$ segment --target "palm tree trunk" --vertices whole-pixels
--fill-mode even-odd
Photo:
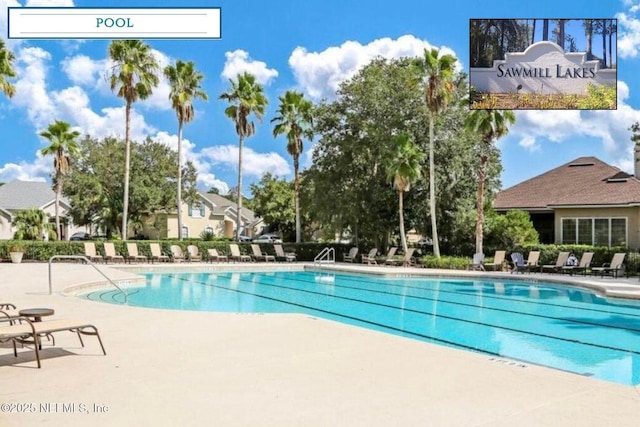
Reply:
[[[611,69],[613,66],[612,46],[612,36],[614,28],[613,23],[614,22],[610,21],[609,32],[608,30],[609,42],[609,65]]]
[[[486,170],[487,156],[481,156],[481,163],[478,175],[477,204],[477,217],[475,234],[476,246],[475,253],[483,253],[483,235],[484,213],[484,191],[486,176]]]
[[[565,20],[563,19],[559,19],[558,22],[558,40],[557,42],[564,52],[565,36]]]
[[[181,155],[181,149],[182,131],[183,125],[182,120],[179,120],[178,137],[178,160],[177,183],[177,210],[178,232],[178,237],[180,241],[183,240],[182,229],[182,212],[181,208],[182,200],[182,190]]]
[[[403,249],[405,254],[408,250],[407,241],[406,241],[404,225],[403,206],[403,192],[402,190],[398,190],[399,196],[399,222],[401,242]]]
[[[543,41],[548,41],[549,27],[549,20],[547,19],[543,19]]]
[[[587,56],[587,60],[592,60],[593,58],[592,48],[593,28],[593,21],[590,19],[586,19],[585,22],[586,48]]]
[[[607,62],[606,43],[606,36],[607,34],[606,21],[604,18],[602,21],[602,36],[603,56],[603,68],[607,68]]]
[[[60,173],[56,178],[56,190],[55,205],[56,227],[56,239],[59,240],[61,235],[60,230],[59,204],[60,194],[61,196],[61,192]]]
[[[127,217],[128,213],[129,191],[130,169],[130,119],[131,103],[127,100],[125,111],[126,120],[125,131],[125,165],[124,188],[123,206],[122,227],[121,233],[123,241],[127,239]]]
[[[536,20],[537,21],[536,19],[533,19],[532,28],[531,44],[534,44],[535,40]]]
[[[239,142],[239,149],[238,172],[238,176],[237,199],[237,222],[236,237],[239,242],[240,239],[241,232],[242,226],[242,216],[241,212],[242,208],[242,155],[244,136],[240,135]]]
[[[300,209],[299,186],[299,156],[295,155],[294,158],[294,186],[295,210],[296,232],[296,243],[301,243],[301,228]]]
[[[435,175],[434,152],[434,113],[430,111],[429,116],[429,176],[430,198],[430,211],[432,231],[432,236],[434,256],[440,259],[440,252],[438,239],[436,215],[435,186]]]

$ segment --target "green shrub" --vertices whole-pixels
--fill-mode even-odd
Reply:
[[[430,255],[421,258],[419,262],[424,265],[428,268],[449,269],[458,270],[466,270],[471,262],[472,260],[469,258],[463,257],[445,256],[441,256],[440,258]]]
[[[588,97],[580,99],[577,104],[578,109],[615,109],[617,96],[615,86],[602,85],[598,86],[588,83],[587,88]]]

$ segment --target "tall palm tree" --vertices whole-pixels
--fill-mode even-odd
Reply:
[[[287,141],[287,151],[292,156],[294,165],[294,180],[296,235],[296,243],[301,243],[301,237],[300,202],[299,193],[299,157],[303,151],[303,137],[311,139],[313,135],[312,127],[313,123],[313,117],[312,113],[313,105],[311,101],[304,99],[304,95],[298,91],[289,90],[284,95],[279,97],[280,104],[276,116],[270,122],[277,122],[273,130],[273,136],[286,135]]]
[[[549,19],[543,19],[543,33],[542,35],[543,39],[541,40],[545,41],[548,41],[549,31]]]
[[[154,87],[159,83],[158,74],[159,66],[149,45],[140,40],[113,40],[109,46],[108,51],[109,58],[114,63],[110,78],[110,87],[112,91],[117,90],[117,96],[125,99],[125,169],[122,226],[122,236],[126,241],[127,235],[127,223],[130,173],[130,125],[131,105],[138,100],[143,100],[150,96]]]
[[[455,87],[453,83],[454,69],[456,58],[450,55],[445,55],[439,56],[439,51],[433,47],[431,50],[424,49],[424,56],[419,62],[420,67],[427,78],[427,83],[425,93],[425,100],[429,115],[429,178],[430,200],[430,211],[432,231],[432,235],[434,255],[439,258],[440,254],[437,229],[435,191],[434,138],[434,124],[436,116],[447,108],[450,99],[454,91]]]
[[[178,234],[179,240],[182,240],[182,216],[181,212],[182,198],[182,164],[181,153],[182,131],[184,123],[190,123],[194,118],[194,110],[192,102],[196,97],[207,101],[208,97],[201,87],[201,83],[204,77],[200,72],[195,69],[194,63],[190,61],[186,63],[178,60],[175,66],[169,65],[165,67],[164,72],[165,77],[169,80],[171,87],[169,98],[172,103],[172,108],[176,111],[178,122],[178,159],[177,182],[177,206]]]
[[[399,223],[401,242],[405,254],[408,249],[405,233],[403,209],[403,198],[404,192],[409,191],[411,184],[420,177],[420,166],[424,158],[424,153],[420,151],[418,147],[412,143],[410,137],[406,134],[402,133],[395,136],[393,140],[393,149],[390,154],[385,163],[387,175],[388,179],[393,182],[395,187],[398,191],[399,203]]]
[[[583,25],[585,30],[586,42],[586,46],[587,60],[592,60],[593,58],[592,46],[593,34],[593,19],[584,19]]]
[[[57,120],[45,129],[38,134],[49,141],[51,144],[40,151],[43,156],[52,155],[53,159],[54,175],[53,182],[56,195],[55,200],[56,233],[59,239],[62,235],[60,226],[59,209],[59,202],[62,190],[64,176],[67,175],[70,169],[70,158],[79,153],[79,146],[77,140],[81,133],[71,129],[71,125],[63,121]]]
[[[237,194],[237,220],[236,239],[240,239],[242,228],[242,154],[244,140],[255,133],[255,127],[253,122],[248,119],[252,113],[261,123],[268,102],[261,84],[257,82],[255,76],[247,72],[237,75],[237,81],[229,79],[231,86],[230,90],[221,94],[219,98],[228,101],[231,105],[225,109],[225,115],[234,122],[239,141],[238,179]]]
[[[0,89],[4,94],[10,98],[15,94],[15,87],[6,79],[9,78],[16,77],[17,74],[13,67],[13,62],[15,58],[14,54],[6,48],[4,41],[0,37]]]
[[[487,171],[487,166],[489,158],[489,149],[492,143],[508,133],[508,125],[515,123],[515,116],[513,112],[509,110],[472,110],[466,120],[465,127],[470,131],[478,134],[481,138],[481,144],[479,148],[480,158],[480,162],[477,177],[478,184],[477,193],[477,215],[475,235],[476,243],[476,253],[483,253],[483,247],[484,205],[484,195]]]

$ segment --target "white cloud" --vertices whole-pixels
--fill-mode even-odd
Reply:
[[[243,147],[243,175],[250,176],[259,177],[268,172],[277,176],[283,176],[291,173],[291,169],[287,161],[277,153],[273,152],[267,153],[258,153],[247,147]],[[231,168],[237,168],[238,160],[238,147],[234,145],[223,145],[210,147],[203,149],[201,153],[212,165],[222,165]]]
[[[164,68],[172,62],[168,56],[158,50],[152,49],[152,52],[159,66],[158,72],[159,82],[158,86],[154,88],[150,97],[145,100],[140,102],[142,106],[148,109],[168,110],[172,108],[169,100],[169,96],[171,88],[168,79],[164,75]]]
[[[76,84],[93,87],[99,84],[100,79],[104,81],[104,76],[108,68],[107,60],[94,60],[85,55],[77,55],[77,56],[65,58],[61,63],[62,69],[70,80]]]
[[[33,163],[28,163],[23,161],[18,163],[8,163],[1,167],[0,168],[0,182],[7,182],[15,180],[36,181],[44,182],[47,180],[43,177],[50,175],[52,168],[51,159],[44,158],[38,153]]]
[[[73,7],[74,4],[73,0],[27,0],[25,6],[30,7],[34,7],[38,6],[43,7]]]
[[[289,64],[292,69],[297,82],[304,92],[314,99],[333,98],[341,83],[355,75],[361,68],[377,57],[390,59],[394,58],[422,56],[425,48],[429,49],[435,47],[426,41],[418,39],[412,35],[404,35],[397,39],[385,38],[375,40],[365,45],[355,41],[347,41],[338,47],[332,46],[321,52],[309,52],[303,47],[296,47],[289,58]],[[440,47],[441,53],[457,56],[450,48]],[[461,69],[461,65],[458,61],[457,67]]]
[[[618,53],[621,58],[634,58],[638,56],[640,45],[640,20],[632,15],[634,13],[638,10],[638,6],[635,6],[630,9],[631,15],[624,13],[619,13],[615,16],[618,20],[618,43],[617,41]]]
[[[531,152],[540,150],[540,145],[536,140],[534,136],[528,135],[527,135],[520,140],[519,145]]]
[[[263,85],[269,85],[278,75],[277,70],[268,68],[266,62],[254,60],[249,56],[248,52],[239,49],[232,52],[226,52],[225,55],[226,59],[221,76],[226,79],[235,79],[239,73],[248,72],[255,76],[257,81],[258,82]]]
[[[43,128],[54,119],[55,113],[55,108],[48,95],[46,84],[46,76],[48,69],[47,63],[51,58],[49,52],[37,47],[27,47],[19,50],[16,55],[16,66],[19,77],[15,84],[16,94],[11,100],[12,104],[25,109],[29,120],[39,129]]]

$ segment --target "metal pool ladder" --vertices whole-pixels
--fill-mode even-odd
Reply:
[[[335,248],[325,247],[314,259],[314,266],[316,265],[320,265],[324,263],[335,263]]]
[[[91,261],[86,256],[82,255],[54,255],[49,259],[48,264],[49,293],[49,295],[52,295],[52,270],[51,268],[53,259],[81,259],[91,266],[114,286],[118,289],[119,292],[123,294],[124,298],[124,304],[128,304],[128,295],[112,280]]]

